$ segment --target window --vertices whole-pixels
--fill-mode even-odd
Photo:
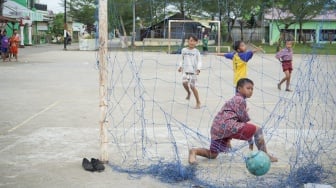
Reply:
[[[326,29],[322,30],[324,29],[320,30],[320,35],[319,40],[322,41],[336,41],[336,30],[324,30]]]

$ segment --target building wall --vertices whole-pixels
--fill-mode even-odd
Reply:
[[[326,42],[330,41],[328,36],[326,40],[325,34],[326,32],[330,33],[327,35],[330,36],[334,41],[336,36],[335,34],[336,30],[336,21],[310,21],[303,24],[303,29],[305,33],[305,30],[308,36],[310,31],[311,35],[311,37],[307,36],[311,42]],[[270,22],[269,27],[269,33],[270,45],[274,44],[275,43],[279,40],[280,36],[280,32],[275,22]],[[291,34],[286,37],[290,37],[292,38],[296,41],[298,40],[299,26],[299,24],[295,23],[297,24],[293,24],[288,28]],[[284,27],[283,23],[280,27],[282,30]]]
[[[27,7],[27,0],[12,0],[14,1],[26,7]]]

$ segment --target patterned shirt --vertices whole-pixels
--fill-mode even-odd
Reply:
[[[194,48],[195,49],[183,48],[181,52],[182,57],[182,61],[180,63],[180,67],[182,67],[184,72],[187,73],[193,73],[195,74],[197,70],[200,70],[202,66],[202,62],[200,53],[198,49]]]
[[[227,101],[215,117],[211,128],[211,138],[212,140],[216,140],[224,138],[228,138],[234,134],[236,134],[250,119],[246,109],[246,102],[245,97],[244,97],[239,93],[237,93],[234,97]]]
[[[253,54],[253,52],[251,51],[246,51],[248,52],[244,52],[236,53],[237,52],[229,53],[228,53],[223,56],[229,59],[232,59],[233,64],[234,78],[234,85],[236,85],[239,79],[248,77],[247,76],[247,62],[252,58]]]
[[[280,60],[281,61],[292,61],[293,57],[293,53],[292,49],[288,48],[285,48],[283,49],[276,54],[276,58]]]

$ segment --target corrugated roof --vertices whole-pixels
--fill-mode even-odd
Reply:
[[[276,20],[288,18],[293,17],[291,18],[295,19],[293,14],[288,11],[281,11],[280,9],[272,8],[268,10],[267,10],[264,18],[268,20]],[[329,10],[331,11],[327,11],[316,16],[309,20],[316,20],[320,21],[321,20],[336,21],[336,10]]]

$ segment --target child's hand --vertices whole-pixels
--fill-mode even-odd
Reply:
[[[178,72],[182,72],[183,68],[181,67],[179,67]]]
[[[200,74],[200,70],[197,70],[196,73],[196,75],[199,75]]]

